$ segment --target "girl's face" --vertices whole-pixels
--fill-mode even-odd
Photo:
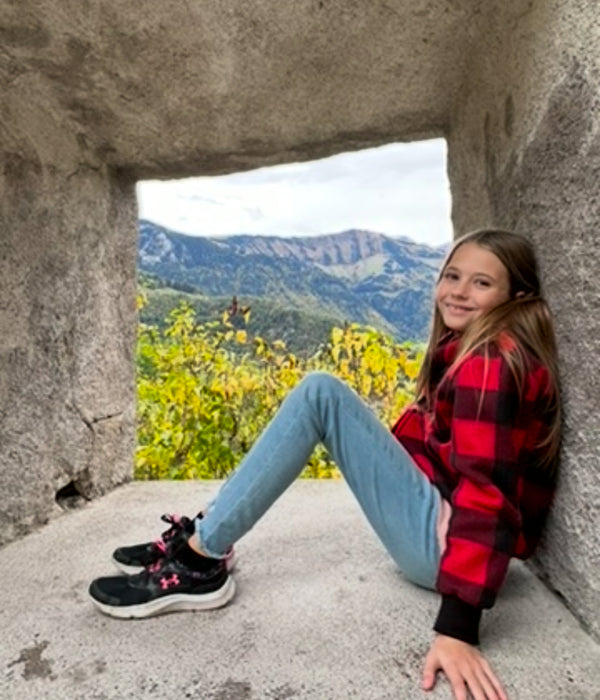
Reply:
[[[459,246],[452,256],[444,270],[436,289],[435,302],[445,324],[449,329],[462,333],[474,321],[492,309],[509,299],[510,284],[508,271],[498,257],[488,250],[472,242]]]

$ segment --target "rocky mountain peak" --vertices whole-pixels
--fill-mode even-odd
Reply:
[[[408,238],[391,238],[379,233],[357,229],[309,237],[283,237],[238,235],[216,238],[194,237],[176,233],[143,220],[140,224],[139,265],[142,270],[209,296],[231,295],[270,298],[293,307],[304,306],[309,309],[322,310],[339,315],[340,322],[347,320],[375,325],[405,339],[423,338],[427,335],[433,287],[445,250],[414,242]]]

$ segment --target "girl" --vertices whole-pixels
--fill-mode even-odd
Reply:
[[[318,441],[323,443],[334,458],[379,538],[408,580],[438,591],[442,601],[433,628],[437,632],[425,660],[421,687],[432,689],[438,669],[444,670],[458,700],[465,698],[468,689],[476,700],[504,700],[506,696],[494,672],[476,648],[482,609],[491,607],[504,580],[511,557],[528,558],[538,542],[553,494],[559,439],[560,411],[553,326],[548,308],[542,297],[533,249],[524,237],[505,231],[483,229],[458,239],[443,266],[436,287],[432,334],[417,383],[417,398],[389,432],[351,390],[329,374],[311,373],[287,397],[275,417],[205,513],[192,520],[174,521],[159,543],[120,548],[113,557],[120,566],[145,567],[140,574],[96,579],[90,586],[91,599],[103,612],[118,617],[145,617],[173,610],[214,608],[226,604],[235,594],[231,570],[231,545],[247,532],[301,471]]]

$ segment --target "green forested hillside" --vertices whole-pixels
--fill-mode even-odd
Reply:
[[[239,298],[238,303],[243,307],[250,306],[251,311],[249,321],[243,326],[253,335],[257,335],[270,342],[280,339],[285,342],[290,351],[299,356],[306,357],[313,354],[328,337],[333,326],[343,326],[349,319],[335,315],[328,315],[318,310],[311,310],[307,308],[294,308],[278,304],[274,300],[249,297]],[[146,276],[140,280],[140,289],[148,301],[140,311],[140,319],[143,323],[163,328],[169,313],[184,301],[192,307],[199,323],[203,323],[217,319],[232,303],[232,297],[208,297],[176,290],[169,287],[153,288],[146,285],[157,285],[157,281]],[[388,327],[380,330],[391,332]],[[241,323],[241,318],[234,322]]]

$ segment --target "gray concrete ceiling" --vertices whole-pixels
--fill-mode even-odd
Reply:
[[[314,157],[385,142],[437,136],[446,130],[453,101],[468,63],[471,43],[498,13],[515,13],[530,2],[487,2],[485,18],[475,0],[394,0],[379,2],[352,0],[258,0],[251,2],[180,0],[139,4],[108,0],[99,3],[88,0],[2,0],[0,22],[0,83],[3,92],[0,138],[6,150],[30,151],[41,162],[56,163],[71,149],[85,163],[125,168],[138,177],[184,175],[238,170],[258,164]]]

